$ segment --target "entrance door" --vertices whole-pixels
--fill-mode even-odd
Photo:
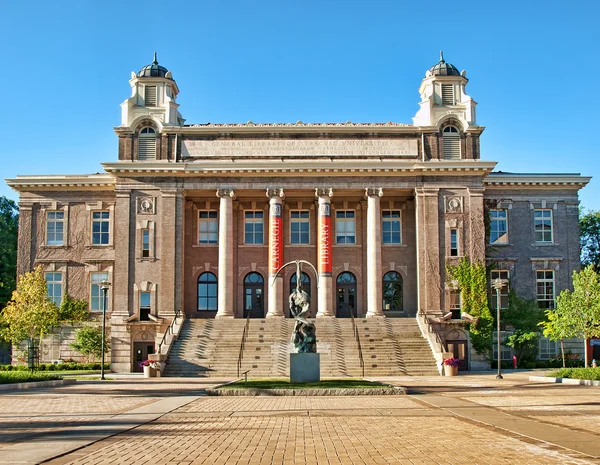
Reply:
[[[356,278],[351,272],[344,272],[338,276],[336,285],[337,291],[337,312],[336,316],[339,318],[348,318],[351,316],[351,312],[355,317],[357,316],[356,301]]]
[[[468,370],[468,364],[467,345],[466,341],[447,341],[447,348],[448,352],[452,353],[454,358],[459,359],[459,371],[464,371]]]
[[[149,359],[149,354],[155,354],[155,347],[153,343],[143,342],[134,342],[134,363],[133,372],[142,372],[143,368],[139,364],[144,361]]]
[[[254,272],[247,275],[244,280],[244,294],[245,298],[244,307],[244,317],[257,318],[264,318],[264,301],[263,297],[264,291],[264,280],[259,273]]]

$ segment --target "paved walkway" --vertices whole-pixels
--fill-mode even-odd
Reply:
[[[409,395],[396,397],[275,397],[217,398],[203,396],[202,389],[213,386],[217,379],[121,379],[104,382],[80,382],[75,386],[7,392],[0,396],[0,463],[103,464],[395,464],[567,464],[600,463],[600,388],[593,387],[533,384],[528,381],[528,373],[513,373],[498,381],[493,375],[463,375],[454,378],[432,377],[386,378],[388,382],[409,387]]]

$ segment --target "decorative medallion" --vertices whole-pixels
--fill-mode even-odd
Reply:
[[[462,213],[463,208],[462,207],[462,197],[458,196],[454,197],[446,197],[446,213]]]
[[[139,197],[138,200],[138,214],[155,214],[155,197]]]

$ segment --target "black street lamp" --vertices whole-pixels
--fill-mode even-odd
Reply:
[[[105,362],[105,337],[106,315],[106,311],[108,302],[107,295],[110,284],[107,279],[100,282],[103,295],[103,309],[102,316],[103,314],[102,327],[101,355],[101,375],[100,379],[105,380],[104,370]]]
[[[501,355],[500,316],[501,299],[500,294],[501,289],[506,285],[507,281],[503,279],[498,278],[492,281],[492,285],[496,292],[497,319],[497,374],[496,379],[503,379],[501,372]]]

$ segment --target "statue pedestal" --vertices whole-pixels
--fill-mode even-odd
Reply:
[[[320,382],[320,353],[290,353],[290,382],[294,383],[295,382]]]

